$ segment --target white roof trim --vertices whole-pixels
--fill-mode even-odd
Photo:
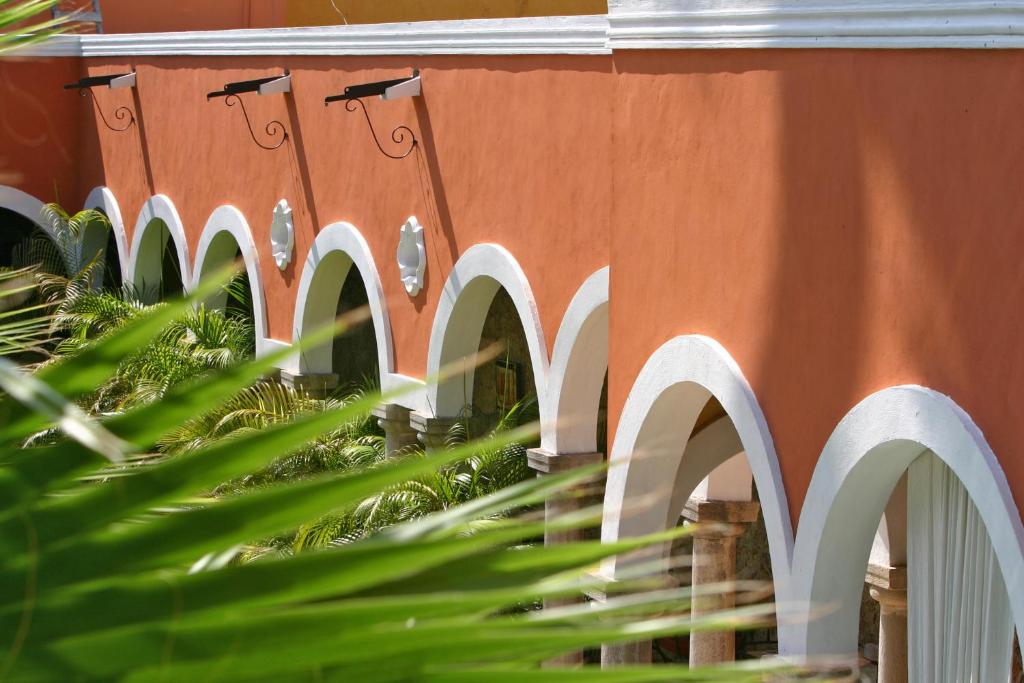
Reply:
[[[86,57],[159,55],[403,55],[450,54],[606,54],[607,17],[603,15],[584,16],[440,21],[317,27],[132,34],[108,34],[68,36],[26,49],[22,54],[64,56],[71,54],[68,42],[77,41],[79,55]]]
[[[610,0],[608,46],[613,49],[760,48],[1024,48],[1024,2],[1016,0],[763,0],[744,2],[737,0]]]
[[[617,49],[813,48],[1024,48],[1024,0],[610,0],[609,15],[462,20],[295,28],[60,36],[12,53],[23,56],[63,56],[108,57],[192,55],[418,55],[607,54]]]

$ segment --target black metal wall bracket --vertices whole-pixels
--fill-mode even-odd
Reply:
[[[116,108],[113,114],[114,118],[123,125],[117,126],[111,124],[104,114],[91,89],[104,86],[110,89],[134,88],[136,84],[136,72],[124,73],[85,77],[74,83],[63,85],[65,90],[77,89],[82,97],[89,96],[92,100],[98,116],[104,125],[110,130],[118,132],[124,132],[135,123],[135,118],[133,113],[128,107],[122,106]]]
[[[404,153],[392,154],[384,149],[376,133],[363,98],[379,95],[382,100],[390,100],[402,97],[419,96],[421,92],[421,85],[418,68],[409,77],[350,86],[346,87],[342,94],[326,97],[324,101],[326,106],[333,102],[345,101],[346,111],[353,112],[361,108],[377,148],[385,156],[392,159],[402,159],[410,155],[419,143],[412,130],[406,126],[399,126],[392,131],[391,138],[396,145],[406,145],[407,134],[410,140],[408,148]]]
[[[289,137],[282,123],[277,120],[271,120],[265,127],[265,134],[272,140],[280,134],[281,138],[276,144],[263,144],[256,136],[243,101],[240,95],[244,93],[253,92],[262,95],[291,92],[290,71],[286,69],[282,75],[225,84],[223,90],[207,93],[207,100],[224,96],[226,106],[233,106],[237,103],[241,109],[251,137],[256,145],[265,150],[272,150],[281,147]]]

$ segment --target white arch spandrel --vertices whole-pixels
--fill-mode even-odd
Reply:
[[[751,388],[734,360],[719,343],[703,335],[679,336],[665,343],[652,355],[638,375],[621,413],[611,452],[602,523],[602,540],[607,542],[636,537],[666,529],[676,490],[691,491],[726,457],[735,455],[736,449],[688,449],[686,445],[701,410],[712,396],[718,400],[731,420],[749,464],[759,495],[767,533],[776,593],[783,601],[787,595],[793,544],[793,532],[779,465],[767,423]],[[602,574],[613,580],[619,568],[613,558],[602,565]]]
[[[504,288],[513,301],[524,330],[538,393],[539,411],[541,415],[551,414],[546,391],[549,367],[547,349],[535,299],[525,274],[511,253],[499,245],[486,243],[475,245],[462,254],[450,272],[440,297],[431,332],[427,365],[428,377],[436,377],[442,368],[477,354],[487,313],[499,287]],[[443,382],[431,382],[427,388],[427,405],[433,416],[450,417],[459,415],[466,403],[472,401],[472,370]]]
[[[109,222],[114,235],[118,253],[118,259],[123,281],[130,281],[130,254],[127,236],[120,208],[115,196],[111,190],[104,186],[97,186],[89,193],[83,205],[84,209],[99,210],[105,214]],[[82,250],[91,248],[95,249],[104,248],[106,244],[105,236],[102,244],[95,246],[87,244],[85,236],[83,236]]]
[[[376,340],[381,387],[388,386],[387,379],[394,370],[394,355],[390,321],[381,280],[368,244],[356,227],[346,222],[336,222],[321,230],[310,248],[302,269],[293,320],[293,337],[296,342],[304,335],[328,325],[335,319],[339,295],[350,268],[354,265],[360,274],[366,291]],[[332,347],[330,343],[300,353],[298,371],[314,374],[328,374],[332,372]]]
[[[191,268],[191,261],[184,227],[174,204],[166,195],[159,194],[151,197],[144,203],[135,224],[132,237],[127,281],[140,288],[146,278],[139,272],[140,266],[151,270],[159,264],[140,263],[140,249],[146,233],[158,219],[165,224],[174,243],[181,273],[182,283],[187,292],[192,283]],[[148,274],[153,282],[159,281],[161,275]]]
[[[240,252],[246,271],[251,291],[256,342],[256,352],[258,356],[265,352],[268,333],[266,296],[259,261],[258,250],[250,228],[242,212],[232,205],[222,205],[213,211],[205,225],[197,246],[196,259],[191,282],[191,289],[195,289],[201,279],[211,271],[232,261],[235,255],[235,247]]]
[[[873,537],[892,490],[913,460],[929,450],[943,461],[962,482],[983,519],[1007,586],[1017,631],[1024,632],[1024,592],[1011,589],[1024,583],[1024,527],[1002,468],[977,425],[949,396],[920,386],[898,386],[881,390],[864,399],[845,416],[828,440],[816,466],[802,509],[794,554],[792,582],[796,604],[812,608],[830,606],[814,621],[799,619],[790,626],[779,625],[780,651],[786,654],[848,654],[856,650],[858,619],[865,568]]]
[[[610,268],[605,266],[587,278],[572,299],[561,322],[553,347],[546,391],[548,414],[542,414],[541,447],[552,453],[573,453],[594,452],[597,447],[596,435],[600,397],[608,364],[608,309]]]

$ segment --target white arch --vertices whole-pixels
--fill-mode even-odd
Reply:
[[[206,223],[198,243],[191,284],[193,290],[209,270],[224,265],[233,260],[236,246],[241,253],[251,289],[257,355],[261,355],[264,351],[268,334],[267,325],[267,307],[257,247],[248,224],[243,214],[235,206],[223,205],[213,211]]]
[[[173,202],[165,195],[159,194],[151,197],[144,203],[134,227],[131,245],[127,281],[140,288],[144,287],[145,279],[139,271],[143,269],[150,271],[150,279],[152,279],[152,271],[160,268],[160,261],[152,262],[152,258],[140,254],[143,239],[149,227],[157,220],[162,220],[175,244],[183,285],[187,290],[191,284],[191,262],[184,228]]]
[[[119,205],[112,191],[104,186],[98,186],[91,191],[83,204],[83,208],[102,211],[108,219],[115,238],[118,252],[118,259],[123,281],[130,281],[129,274],[130,253],[127,238]],[[106,238],[104,234],[102,244],[91,243],[87,235],[82,235],[82,246],[83,254],[88,251],[98,250],[106,246]]]
[[[779,630],[781,652],[793,654],[847,654],[856,650],[858,615],[865,568],[873,537],[893,487],[913,460],[928,450],[944,461],[964,485],[984,521],[1003,574],[1018,632],[1024,632],[1024,592],[1012,589],[1024,582],[1024,528],[1001,466],[975,423],[950,397],[920,386],[900,386],[884,389],[864,399],[843,418],[830,437],[818,461],[801,512],[794,557],[792,581],[796,602],[812,607],[832,604],[836,608],[810,623],[800,622]]]
[[[587,278],[572,299],[563,318],[553,347],[546,391],[548,407],[552,414],[542,414],[541,447],[553,453],[569,453],[592,452],[597,449],[596,434],[600,396],[608,364],[608,325],[609,267],[605,266]]]
[[[293,319],[293,336],[295,341],[335,319],[340,292],[351,266],[356,267],[362,279],[367,295],[376,340],[381,386],[387,386],[385,380],[394,370],[394,356],[390,322],[381,280],[368,244],[356,227],[346,222],[338,222],[325,227],[317,236],[307,255],[302,271]],[[331,343],[304,351],[300,356],[298,371],[317,374],[328,374],[332,372]],[[326,261],[326,268],[319,268]]]
[[[0,207],[7,209],[24,217],[43,229],[52,236],[52,227],[42,219],[42,214],[45,204],[35,197],[16,188],[0,184]]]
[[[550,415],[546,393],[548,370],[547,349],[535,300],[525,274],[510,252],[496,244],[476,244],[461,255],[449,275],[441,294],[434,320],[429,344],[427,368],[429,377],[436,377],[441,368],[465,358],[473,358],[478,351],[483,327],[488,310],[499,287],[503,287],[512,299],[524,330],[538,392],[539,411],[541,415]],[[467,402],[472,400],[472,384],[466,387],[465,377],[471,376],[471,371],[443,382],[431,382],[427,391],[427,403],[435,416],[449,417],[458,415]]]
[[[691,491],[720,463],[737,453],[735,448],[688,449],[686,445],[701,410],[712,396],[719,401],[732,422],[749,461],[764,516],[777,595],[784,598],[787,592],[793,536],[785,491],[769,428],[752,390],[735,361],[721,345],[706,336],[679,336],[665,343],[650,358],[637,377],[622,411],[611,452],[602,526],[602,541],[611,542],[666,529],[675,490]],[[602,573],[609,578],[616,578],[617,565],[613,559],[602,566]]]

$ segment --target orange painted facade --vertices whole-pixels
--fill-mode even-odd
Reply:
[[[54,182],[71,209],[95,186],[106,185],[117,195],[130,235],[144,200],[164,193],[177,204],[193,253],[207,217],[221,204],[235,205],[247,217],[260,249],[271,337],[290,341],[298,271],[318,230],[335,221],[349,221],[364,234],[375,256],[388,301],[398,373],[423,377],[431,327],[443,283],[458,256],[475,243],[497,242],[514,254],[533,286],[549,352],[569,301],[590,273],[611,264],[609,431],[644,361],[675,335],[697,333],[717,339],[737,359],[764,410],[777,450],[795,524],[820,449],[841,417],[863,397],[882,387],[914,382],[947,393],[971,414],[998,455],[1019,506],[1024,499],[1024,462],[1018,452],[1024,433],[1016,414],[1024,370],[1021,323],[1012,306],[1024,293],[1021,251],[1024,194],[1020,193],[1024,58],[1019,52],[825,50],[622,52],[604,56],[210,57],[71,58],[2,64],[3,86],[26,106],[6,109],[2,154],[24,177],[11,184],[47,200]],[[399,76],[420,68],[424,96],[392,102],[367,101],[378,132],[409,124],[422,143],[410,158],[397,162],[380,156],[360,115],[322,101],[348,84]],[[226,82],[272,75],[287,67],[292,72],[292,94],[246,100],[257,134],[272,118],[281,121],[291,137],[278,151],[253,146],[239,110],[204,96]],[[87,101],[57,89],[63,80],[130,69],[139,73],[136,91],[97,91],[100,107],[132,106],[139,125],[122,134],[97,126]],[[413,299],[404,294],[394,257],[401,224],[412,214],[425,225],[428,260],[425,290]],[[296,210],[295,259],[283,273],[268,256],[271,210],[282,197]]]

